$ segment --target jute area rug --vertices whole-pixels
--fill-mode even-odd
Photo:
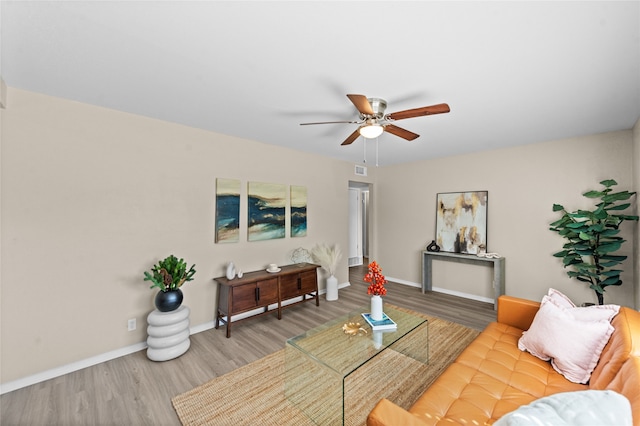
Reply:
[[[173,406],[183,425],[228,425],[232,426],[257,425],[297,426],[314,424],[307,416],[285,397],[285,350],[283,349],[261,359],[212,380],[172,399]],[[429,320],[428,329],[429,363],[424,364],[390,350],[385,351],[350,376],[345,388],[345,425],[365,425],[367,415],[381,398],[385,397],[404,408],[409,408],[424,391],[480,332],[442,319],[424,315]],[[393,366],[393,374],[384,372],[390,370],[389,366]]]

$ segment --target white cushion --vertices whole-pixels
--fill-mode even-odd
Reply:
[[[528,352],[545,361],[551,360],[552,367],[569,380],[576,383],[587,383],[597,363],[601,353],[614,330],[610,323],[611,318],[616,315],[619,309],[585,308],[570,307],[566,302],[561,300],[559,304],[552,295],[545,296],[529,330],[525,331],[518,342],[519,349]]]
[[[629,426],[633,425],[631,406],[629,400],[622,395],[610,390],[588,390],[586,391],[566,392],[556,394],[539,399],[514,411],[507,414],[494,423],[495,426],[514,426],[551,425],[555,426],[570,425],[578,426],[583,425],[606,425]]]

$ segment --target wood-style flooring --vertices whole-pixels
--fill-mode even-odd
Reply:
[[[231,338],[226,339],[224,327],[209,330],[192,335],[190,350],[179,358],[165,362],[153,362],[148,359],[144,350],[11,392],[0,396],[1,426],[26,425],[155,425],[181,425],[169,400],[174,397],[212,379],[283,348],[286,340],[316,325],[368,304],[367,285],[362,279],[366,271],[366,265],[350,268],[350,286],[339,290],[339,300],[327,302],[322,295],[319,308],[313,302],[296,305],[284,311],[282,320],[277,320],[276,314],[249,319],[234,325]],[[422,295],[421,289],[390,282],[385,302],[390,303],[481,330],[490,322],[495,320],[494,305],[434,292]]]

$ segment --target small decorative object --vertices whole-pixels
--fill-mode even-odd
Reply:
[[[237,272],[237,276],[238,278],[242,278],[243,276],[243,272],[240,268]]]
[[[486,249],[487,241],[487,219],[488,191],[475,191],[471,192],[437,193],[436,240],[442,251],[447,252],[471,254],[477,254],[481,245]]]
[[[144,281],[150,281],[154,284],[149,288],[158,287],[161,291],[156,295],[155,302],[156,308],[162,312],[169,312],[178,308],[181,304],[183,300],[183,295],[180,288],[186,281],[192,281],[195,273],[195,264],[187,271],[187,265],[183,258],[179,259],[172,255],[160,261],[151,269],[151,273],[144,271]]]
[[[226,274],[227,279],[231,280],[235,278],[236,272],[235,266],[233,262],[230,262],[227,267]]]
[[[337,279],[334,274],[338,263],[341,257],[341,252],[337,244],[332,247],[325,244],[318,244],[312,250],[313,260],[320,264],[320,266],[328,272],[330,276],[327,278],[326,293],[326,301],[333,301],[338,299],[338,284]]]
[[[615,254],[626,240],[619,236],[619,225],[624,221],[639,221],[639,216],[615,213],[630,208],[631,203],[618,203],[627,200],[633,196],[635,192],[624,191],[613,193],[611,187],[618,184],[615,180],[610,179],[599,182],[605,187],[600,191],[591,190],[582,195],[588,198],[600,199],[593,211],[582,209],[569,213],[562,205],[553,204],[553,212],[562,212],[562,217],[550,224],[550,230],[556,232],[566,240],[562,251],[553,254],[554,257],[561,258],[565,267],[571,268],[567,275],[580,281],[587,283],[596,294],[599,306],[604,304],[604,294],[605,288],[611,285],[618,286],[622,284],[620,277],[622,271],[618,265],[628,257]]]
[[[436,244],[435,240],[432,240],[432,241],[426,248],[427,251],[432,252],[438,252],[440,251],[440,247]]]
[[[301,247],[299,247],[293,251],[291,258],[292,261],[297,264],[302,263],[312,263],[312,257],[310,253],[305,249]]]
[[[363,328],[362,328],[361,324],[356,322],[356,323],[351,322],[349,323],[344,324],[342,328],[345,334],[352,336],[357,335],[361,333],[367,334],[367,331]]]
[[[272,263],[270,264],[269,264],[266,270],[271,273],[276,273],[282,270],[279,268],[277,264],[273,263]]]
[[[368,265],[369,272],[364,276],[364,281],[370,283],[368,287],[367,294],[372,295],[371,302],[371,318],[376,321],[380,321],[383,319],[382,296],[386,295],[387,289],[383,286],[388,282],[382,273],[382,269],[375,260]]]

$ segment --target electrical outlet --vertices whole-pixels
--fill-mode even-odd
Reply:
[[[128,320],[128,331],[132,331],[136,330],[136,319],[134,318]]]

